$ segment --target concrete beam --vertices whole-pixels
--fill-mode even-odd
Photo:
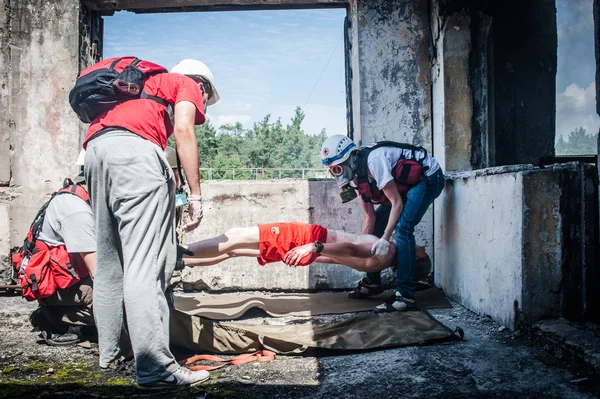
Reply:
[[[346,7],[348,3],[346,0],[82,0],[83,4],[92,11],[99,11],[105,14],[111,14],[116,11],[125,10],[140,13],[175,12],[202,11],[231,11],[265,9],[296,9],[319,8],[337,8]]]

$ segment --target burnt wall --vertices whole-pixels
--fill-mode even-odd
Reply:
[[[492,17],[493,41],[494,120],[495,156],[496,165],[528,163],[536,157],[554,154],[557,51],[557,30],[555,0],[507,0],[490,3],[489,12]]]
[[[359,106],[360,120],[361,142],[365,144],[384,139],[399,141],[422,145],[431,150],[431,104],[430,88],[431,80],[429,50],[430,43],[427,0],[357,0],[356,5],[357,40],[358,54],[360,104],[354,103]]]
[[[598,198],[596,170],[593,166],[581,163],[574,163],[537,171],[524,175],[523,180],[524,219],[523,238],[523,255],[527,262],[523,269],[523,288],[522,299],[528,308],[522,321],[529,324],[540,319],[561,316],[571,320],[583,321],[597,319],[598,300],[597,287],[600,282],[598,270],[598,246],[594,244],[598,239]],[[555,284],[547,284],[551,280]],[[553,275],[554,279],[547,278]]]
[[[600,25],[600,0],[594,0],[594,32],[596,52],[596,111],[600,116]]]

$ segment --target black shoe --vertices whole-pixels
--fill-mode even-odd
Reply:
[[[65,346],[77,344],[80,340],[79,336],[73,333],[65,333],[61,334],[53,333],[49,333],[46,331],[41,331],[40,335],[41,339],[45,343],[50,346]]]
[[[354,290],[348,294],[348,297],[352,299],[363,299],[381,294],[384,290],[382,285],[372,284],[369,283],[366,278],[363,278],[358,284]]]

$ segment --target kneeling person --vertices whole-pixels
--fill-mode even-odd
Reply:
[[[38,300],[39,306],[29,317],[33,327],[39,329],[41,339],[50,345],[67,345],[77,343],[83,335],[95,335],[95,330],[92,309],[92,281],[94,276],[96,260],[96,245],[93,216],[85,186],[81,184],[76,184],[67,179],[63,187],[41,209],[33,223],[25,245],[13,258],[21,261],[14,262],[23,290],[23,296],[29,300]],[[83,159],[81,155],[77,165],[82,166]],[[26,246],[30,247],[28,252]]]

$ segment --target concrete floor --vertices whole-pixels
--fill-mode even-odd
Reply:
[[[417,346],[341,355],[319,353],[302,356],[278,356],[274,362],[248,364],[236,367],[229,367],[212,373],[212,380],[194,391],[181,392],[168,397],[189,398],[273,398],[412,398],[435,397],[451,398],[460,397],[527,398],[535,397],[558,398],[595,398],[600,394],[598,379],[591,370],[583,366],[569,363],[552,356],[552,349],[544,340],[532,334],[503,330],[489,318],[481,317],[453,303],[455,308],[431,311],[434,316],[449,327],[461,326],[465,333],[464,341],[447,345]],[[131,366],[105,374],[97,370],[97,347],[86,349],[80,347],[54,348],[35,344],[35,334],[29,331],[26,315],[34,306],[17,297],[0,297],[0,397],[58,397],[62,399],[92,397],[127,397],[140,394],[132,386],[134,374]],[[54,394],[48,393],[49,386],[32,384],[15,388],[19,378],[31,380],[34,376],[4,372],[15,367],[25,370],[34,358],[36,363],[47,362],[56,369],[58,361],[65,364],[74,359],[78,362],[78,370],[89,368],[91,379],[78,387],[70,386],[68,381],[52,380]],[[275,324],[305,322],[307,318],[269,319],[258,317],[251,321]],[[119,386],[112,386],[115,377],[121,377]],[[167,397],[162,394],[151,397]]]

